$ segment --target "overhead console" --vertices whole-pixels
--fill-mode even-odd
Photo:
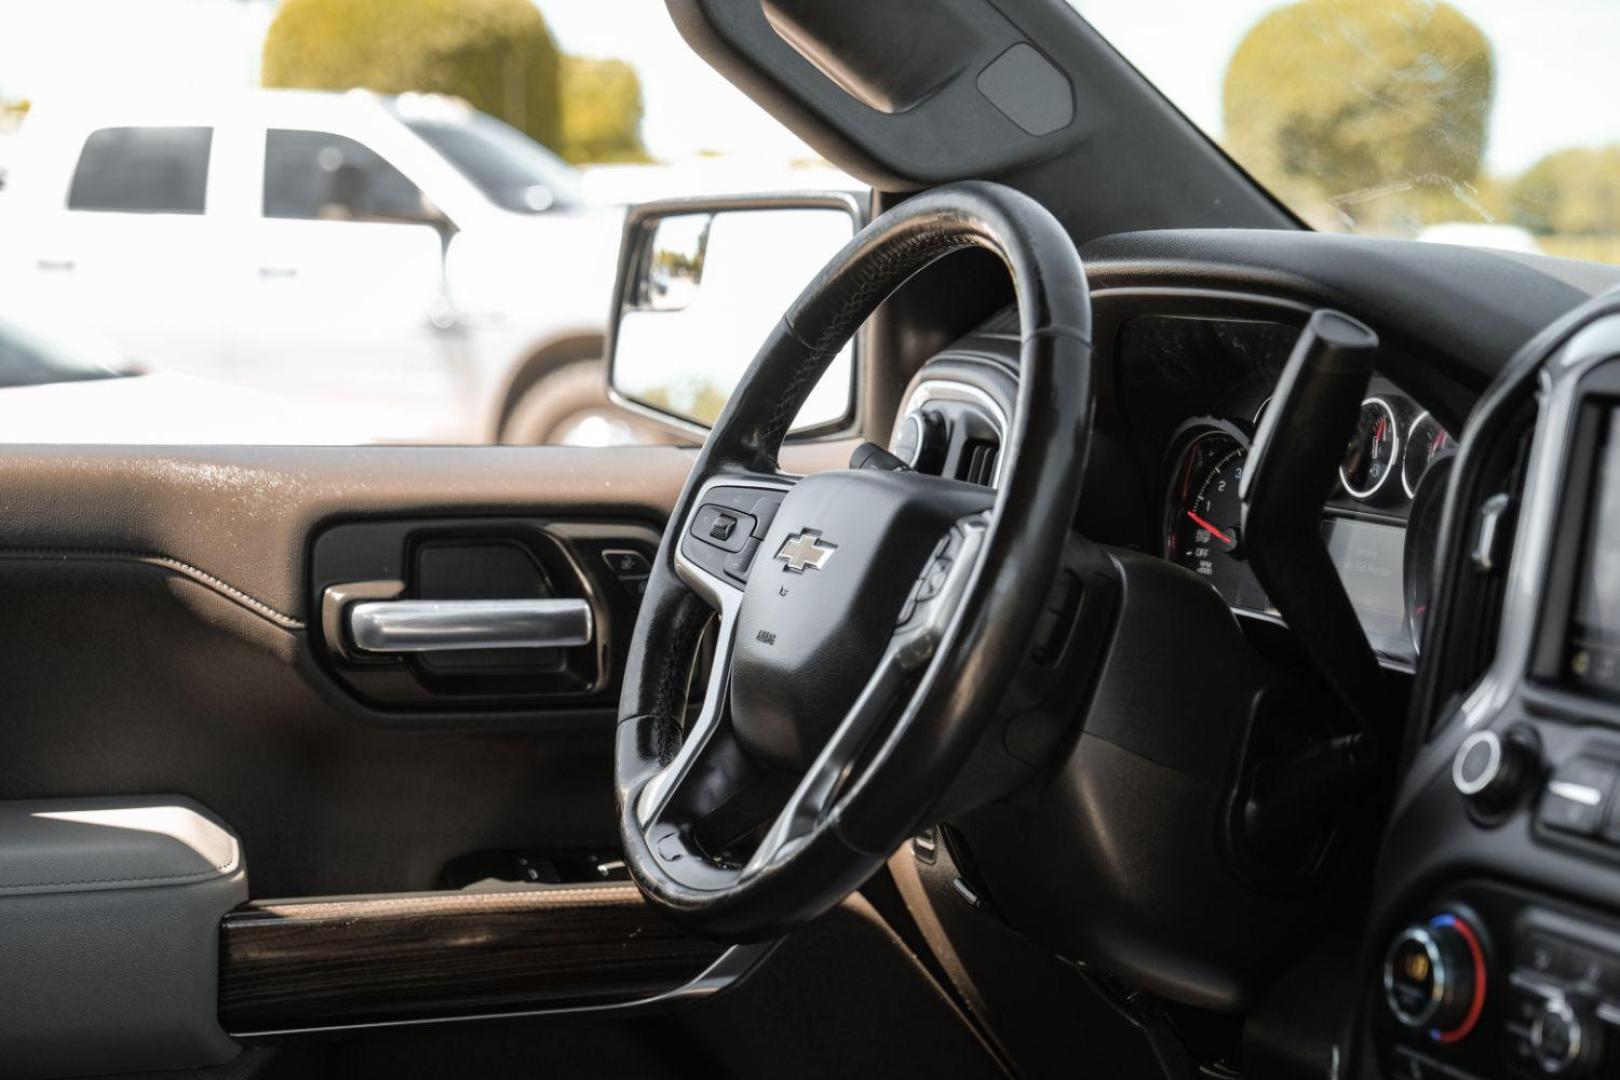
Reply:
[[[1620,316],[1611,300],[1544,334],[1487,396],[1468,427],[1448,499],[1429,645],[1435,655],[1420,673],[1408,767],[1398,794],[1377,882],[1378,907],[1363,957],[1365,990],[1355,1044],[1363,1053],[1356,1076],[1466,1077],[1613,1076],[1620,1072]]]

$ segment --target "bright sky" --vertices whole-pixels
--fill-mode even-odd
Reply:
[[[46,99],[122,93],[132,86],[184,88],[200,93],[254,84],[260,45],[277,0],[0,0],[0,94]],[[1553,148],[1620,141],[1620,0],[1453,0],[1488,36],[1497,51],[1497,95],[1488,147],[1488,166],[1498,174],[1519,171]],[[669,22],[662,0],[537,0],[561,45],[570,52],[625,58],[640,70],[646,94],[645,139],[655,156],[677,161],[708,149],[778,161],[806,154],[799,142],[690,53]],[[1247,29],[1278,0],[1074,0],[1077,6],[1197,122],[1218,134],[1221,78],[1228,58]]]

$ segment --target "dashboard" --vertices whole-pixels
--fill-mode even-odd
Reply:
[[[1613,275],[1589,282],[1564,263],[1318,235],[1183,230],[1101,239],[1083,250],[1092,284],[1096,411],[1074,531],[1109,558],[1126,598],[1118,612],[1119,678],[1091,689],[1082,729],[1032,828],[1022,815],[995,807],[950,825],[980,878],[967,882],[1031,939],[1164,1001],[1244,1018],[1243,1045],[1261,1075],[1474,1080],[1620,1074],[1620,612],[1620,291]],[[1362,679],[1377,753],[1378,787],[1324,796],[1349,826],[1322,841],[1352,855],[1336,864],[1305,846],[1298,863],[1272,859],[1262,829],[1271,790],[1295,796],[1315,784],[1306,753],[1345,731],[1314,649],[1333,635],[1284,625],[1246,560],[1240,493],[1256,434],[1307,320],[1326,307],[1368,324],[1380,339],[1354,433],[1317,504],[1323,544],[1384,676]],[[1018,392],[1018,318],[1009,308],[933,353],[900,394],[891,450],[923,471],[994,485]],[[1583,309],[1607,311],[1602,338],[1576,318]],[[1167,617],[1143,616],[1156,594]]]
[[[1130,304],[1107,326],[1114,405],[1099,417],[1102,473],[1130,473],[1143,508],[1082,531],[1161,557],[1204,579],[1240,618],[1277,623],[1280,619],[1246,560],[1238,493],[1252,440],[1300,331],[1299,313],[1286,306],[1238,317],[1226,299],[1168,310]],[[1445,479],[1459,443],[1447,425],[1388,378],[1376,376],[1362,405],[1360,422],[1332,490],[1324,493],[1323,537],[1368,639],[1385,665],[1409,672],[1417,659],[1431,593]],[[1004,316],[930,361],[908,390],[889,448],[914,469],[990,485],[1017,381],[1010,375],[1009,324]],[[1138,528],[1121,531],[1116,520],[1134,516]],[[1131,460],[1114,463],[1115,452]]]

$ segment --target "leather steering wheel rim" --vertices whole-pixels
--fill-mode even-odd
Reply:
[[[1089,442],[1094,399],[1089,295],[1080,256],[1059,222],[1041,204],[1006,186],[976,181],[948,185],[912,198],[874,220],[833,257],[779,321],[737,387],[699,454],[665,531],[635,627],[624,676],[616,743],[616,784],[625,864],[650,903],[701,933],[738,942],[773,939],[841,902],[915,832],[969,758],[1029,646],[1076,510]],[[878,305],[922,268],[968,246],[986,249],[1001,257],[1015,286],[1021,329],[1019,394],[1002,449],[1001,481],[982,526],[978,554],[931,656],[887,721],[877,744],[831,802],[776,861],[738,874],[735,867],[698,864],[708,859],[678,822],[646,821],[648,800],[681,761],[688,692],[699,642],[716,611],[678,569],[680,546],[700,494],[720,480],[779,477],[776,457],[794,417],[831,360]],[[728,676],[718,655],[713,680]]]

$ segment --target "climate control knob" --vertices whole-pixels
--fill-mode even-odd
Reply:
[[[1486,963],[1479,936],[1470,924],[1455,914],[1447,913],[1401,931],[1386,954],[1383,979],[1386,1002],[1397,1021],[1410,1028],[1424,1030],[1437,1042],[1447,1043],[1461,1040],[1473,1029],[1482,1011],[1486,988]]]
[[[1531,1051],[1538,1065],[1547,1075],[1577,1077],[1591,1074],[1602,1058],[1602,1028],[1588,1010],[1561,996],[1548,999],[1541,1005],[1531,1025],[1530,1034]]]

